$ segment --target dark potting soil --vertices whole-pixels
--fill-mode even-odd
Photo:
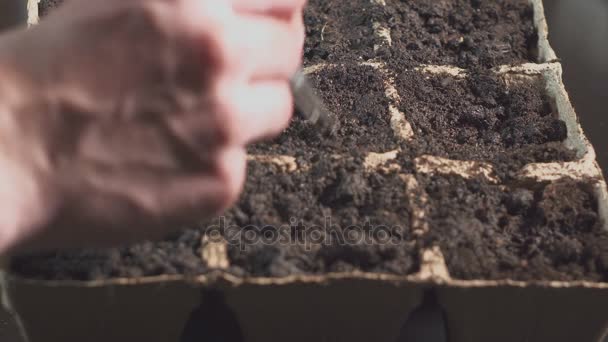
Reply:
[[[524,150],[527,155],[526,162],[536,162],[569,161],[576,157],[574,152],[559,144],[567,138],[567,128],[565,122],[555,117],[551,104],[542,87],[532,82],[507,85],[503,79],[490,72],[476,71],[464,78],[443,74],[424,73],[412,70],[403,72],[396,77],[397,89],[401,97],[401,108],[414,130],[415,140],[421,153],[463,160],[504,161],[510,162],[509,157],[518,158]]]
[[[374,45],[380,43],[378,39],[373,33],[372,23],[375,17],[382,15],[377,6],[368,0],[309,0],[304,17],[307,38],[304,49],[304,61],[306,65],[324,62],[367,60],[374,57]]]
[[[325,157],[310,165],[310,171],[278,175],[266,166],[254,163],[250,165],[245,192],[239,204],[226,215],[227,223],[236,227],[239,234],[227,234],[239,239],[229,238],[229,260],[240,274],[260,276],[285,276],[290,274],[362,271],[401,274],[409,274],[418,271],[418,248],[410,227],[410,209],[404,181],[396,174],[365,173],[361,166],[363,161],[359,158],[337,159]]]
[[[311,0],[305,16],[308,37],[305,49],[305,64],[311,64],[326,61],[333,62],[343,60],[380,58],[402,68],[423,64],[454,65],[466,68],[473,67],[485,67],[536,62],[538,35],[534,26],[534,12],[528,0],[504,0],[490,1],[468,0],[386,0],[386,6],[371,1]],[[374,22],[390,30],[391,46],[374,34]]]
[[[328,67],[308,76],[317,92],[323,99],[329,111],[338,118],[337,132],[328,137],[320,136],[315,127],[295,115],[292,123],[282,135],[273,141],[256,145],[250,148],[251,153],[262,154],[312,155],[322,151],[336,153],[348,153],[353,150],[357,153],[370,152],[384,152],[396,149],[398,145],[390,125],[389,105],[381,73],[370,66],[362,66],[351,63]]]
[[[418,271],[418,245],[410,230],[410,209],[404,181],[396,174],[364,173],[361,158],[336,159],[328,156],[310,165],[307,170],[289,174],[278,172],[276,167],[254,161],[250,162],[246,187],[239,203],[223,216],[161,242],[147,242],[121,249],[48,253],[43,255],[25,256],[13,259],[12,271],[29,278],[62,280],[66,279],[95,280],[119,277],[133,277],[183,273],[188,274],[202,274],[209,270],[201,258],[201,236],[217,237],[220,233],[228,243],[229,271],[237,275],[266,276],[280,277],[295,274],[310,274],[359,270],[406,275]]]
[[[131,278],[149,276],[183,274],[192,275],[201,274],[207,271],[207,267],[201,260],[199,251],[202,233],[200,229],[189,229],[159,242],[144,242],[127,247],[95,250],[81,250],[50,252],[41,254],[19,256],[12,259],[11,269],[25,278],[56,280],[102,280],[110,278]]]
[[[392,46],[386,56],[390,62],[413,65],[418,64],[454,65],[465,68],[482,66],[488,68],[500,65],[518,64],[537,61],[537,50],[538,35],[534,25],[534,16],[533,9],[528,0],[497,0],[493,1],[473,0],[386,0],[386,25],[391,28]]]
[[[43,17],[50,13],[50,12],[64,2],[64,0],[40,0],[38,7],[39,9],[39,16]]]
[[[608,282],[608,231],[603,230],[598,214],[597,202],[590,182],[561,181],[531,189],[493,185],[477,179],[468,180],[455,176],[432,176],[422,181],[430,199],[430,209],[428,217],[431,231],[426,238],[426,245],[439,245],[445,257],[451,276],[458,279],[560,280],[564,281],[581,280]]]
[[[552,142],[540,145],[529,145],[506,153],[502,155],[497,156],[492,162],[495,175],[504,182],[509,182],[515,179],[523,167],[529,164],[538,163],[567,162],[576,160],[579,157],[576,151],[565,147],[563,143],[559,142]]]

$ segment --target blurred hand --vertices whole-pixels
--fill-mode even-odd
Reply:
[[[245,146],[250,142],[277,134],[285,128],[293,111],[288,79],[299,67],[304,35],[302,12],[305,0],[71,0],[33,29],[9,34],[0,39],[0,149],[0,203],[7,214],[0,222],[0,251],[111,244],[162,236],[169,230],[207,218],[227,208],[238,198],[245,176]]]

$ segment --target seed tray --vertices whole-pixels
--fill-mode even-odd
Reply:
[[[405,71],[429,76],[448,75],[456,79],[470,77],[471,70],[441,65],[420,65],[403,68],[380,55],[366,60],[332,61],[319,64],[309,60],[306,71],[313,77],[333,72],[346,73],[354,68],[372,69],[383,82],[385,123],[392,133],[394,144],[381,144],[358,155],[347,149],[332,154],[328,146],[314,146],[316,153],[285,153],[278,144],[258,145],[250,151],[250,164],[267,165],[269,172],[286,177],[305,174],[325,159],[353,159],[362,164],[363,173],[384,178],[397,177],[403,186],[408,209],[401,214],[418,251],[417,263],[411,272],[365,272],[356,268],[345,271],[316,273],[307,271],[269,277],[256,276],[251,270],[235,269],[231,248],[227,240],[202,234],[199,252],[205,270],[201,274],[114,278],[97,281],[39,280],[22,277],[6,268],[2,275],[5,304],[15,312],[29,341],[127,341],[134,340],[165,341],[188,340],[189,333],[198,334],[196,326],[205,326],[205,312],[223,313],[234,321],[235,340],[255,341],[268,340],[396,341],[403,323],[428,293],[433,293],[445,314],[449,341],[599,341],[607,326],[608,283],[603,279],[559,280],[560,276],[521,280],[515,276],[495,275],[492,279],[464,276],[453,267],[454,256],[432,237],[442,226],[437,224],[437,209],[429,183],[443,179],[481,183],[499,191],[511,192],[521,188],[535,192],[562,184],[584,188],[594,213],[597,229],[607,230],[608,192],[597,163],[594,150],[585,137],[561,80],[561,67],[546,40],[546,27],[540,1],[533,1],[535,24],[539,33],[539,64],[529,63],[494,67],[491,71],[508,86],[531,84],[546,97],[553,117],[563,121],[568,137],[558,144],[572,150],[575,156],[567,161],[550,159],[527,160],[505,174],[495,155],[466,160],[450,152],[429,154],[423,149],[412,152],[407,147],[425,139],[405,104],[397,77]],[[391,44],[382,26],[372,24],[374,40]],[[374,6],[390,6],[390,1],[377,1]]]

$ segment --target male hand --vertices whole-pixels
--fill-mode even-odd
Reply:
[[[0,221],[0,252],[89,245],[107,245],[163,236],[169,230],[207,218],[229,207],[238,197],[245,178],[245,146],[250,142],[277,134],[288,124],[293,109],[288,79],[299,67],[304,36],[302,12],[306,0],[71,0],[31,30],[12,33],[0,38],[0,187],[0,205],[6,214]]]

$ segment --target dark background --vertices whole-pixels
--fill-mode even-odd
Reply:
[[[608,86],[608,0],[544,0],[550,31],[550,41],[557,54],[561,58],[564,68],[564,78],[566,86],[587,136],[593,144],[598,155],[598,159],[604,171],[604,175],[608,177],[608,152],[606,148],[608,141]]]
[[[608,177],[608,149],[605,148],[608,142],[608,109],[608,0],[544,0],[550,29],[550,40],[564,66],[564,77],[565,83],[585,131],[595,147],[599,162]],[[13,325],[4,312],[0,311],[0,342],[18,342]],[[0,0],[0,23],[11,7],[11,1]]]

